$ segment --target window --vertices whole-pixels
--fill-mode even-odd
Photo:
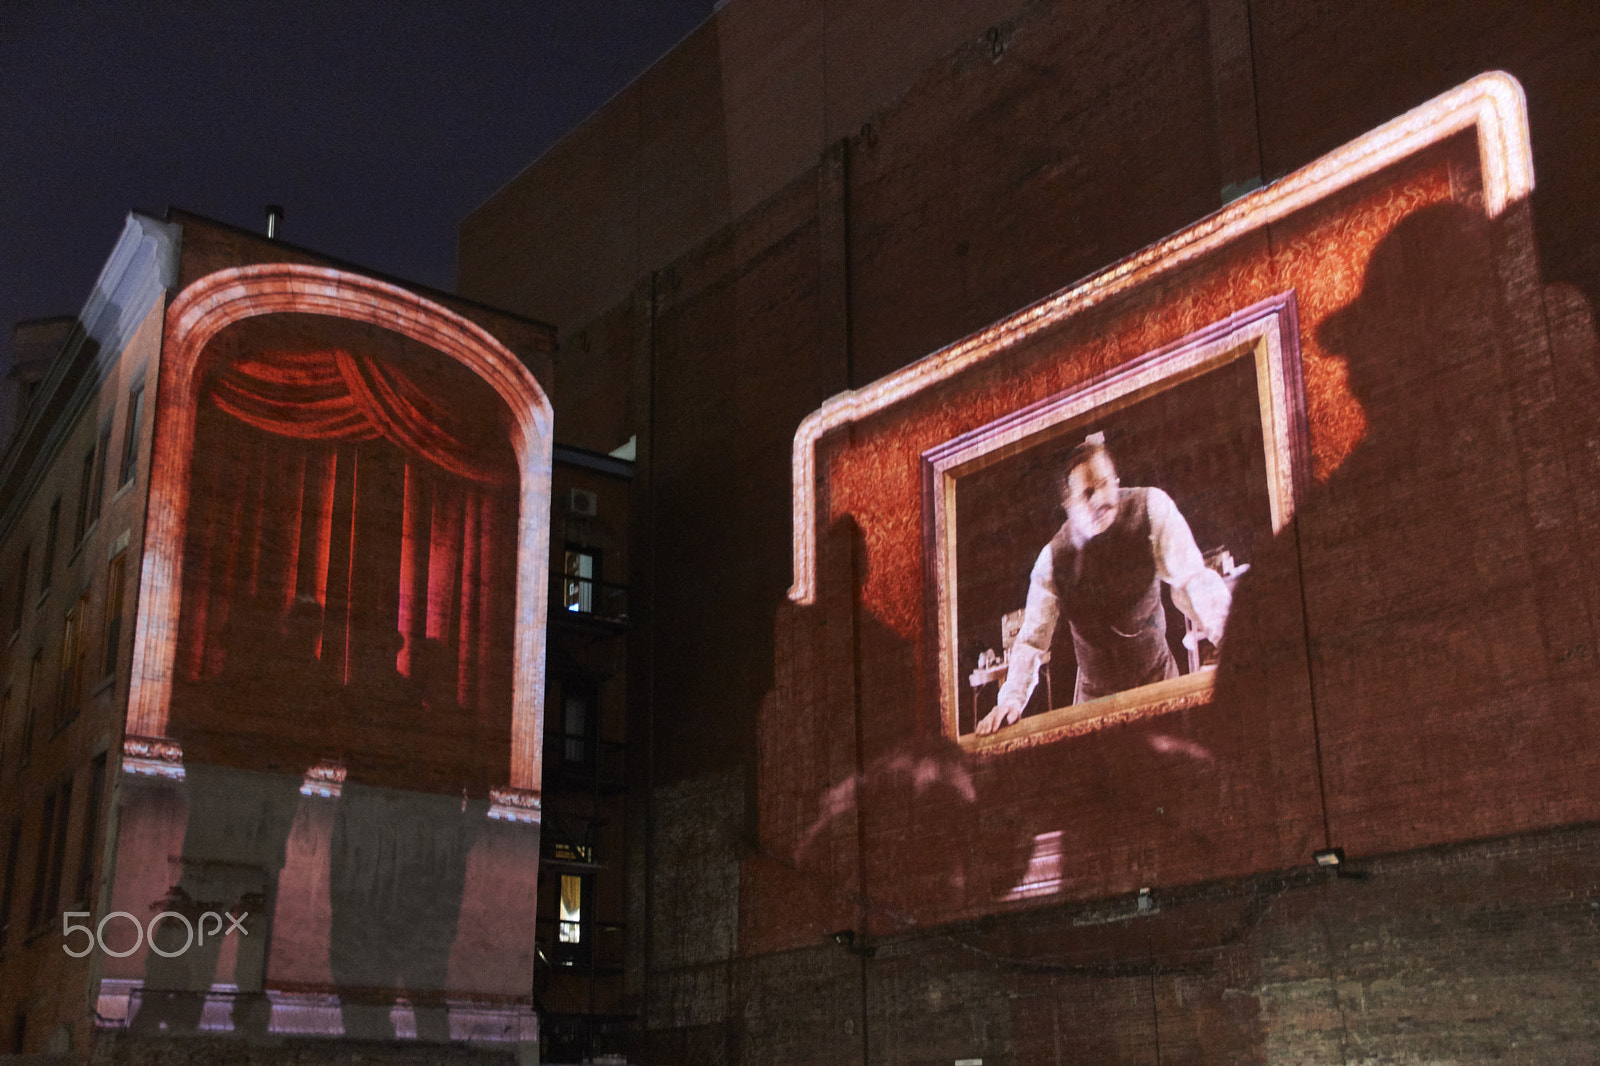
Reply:
[[[129,396],[121,469],[120,485],[126,485],[132,481],[137,471],[138,450],[143,400],[143,385],[139,384],[131,390]]]
[[[56,541],[58,537],[60,521],[61,502],[58,496],[52,504],[49,513],[42,565],[41,582],[41,595],[49,590],[52,583]]]
[[[29,929],[40,929],[49,922],[58,908],[62,874],[61,867],[65,852],[67,822],[71,804],[71,783],[69,779],[46,798],[41,822],[33,891],[29,919]]]
[[[111,426],[109,419],[101,428],[97,450],[98,461],[93,472],[89,501],[89,523],[92,524],[99,519],[103,501],[105,476],[110,454]]]
[[[91,520],[90,513],[94,479],[96,452],[91,448],[85,455],[81,466],[78,502],[74,530],[73,545],[80,544],[89,527]]]
[[[564,606],[567,611],[581,613],[593,613],[595,600],[594,593],[595,580],[598,575],[598,553],[591,549],[568,546],[564,554]]]
[[[581,872],[560,874],[557,913],[557,940],[558,958],[562,965],[574,965],[583,959],[588,947],[586,902],[592,895],[593,885],[592,876]],[[549,856],[558,862],[590,864],[594,859],[593,848],[561,840],[550,842]],[[592,902],[587,906],[592,910]]]
[[[73,898],[86,909],[92,909],[95,867],[100,814],[104,796],[107,756],[101,753],[92,764],[76,878],[76,886]]]
[[[584,879],[581,875],[563,874],[560,879],[560,889],[558,939],[560,944],[577,945],[583,942],[583,883]]]
[[[45,798],[38,837],[31,902],[29,908],[28,929],[36,929],[41,925],[48,879],[47,863],[50,853],[51,834],[55,821],[57,795],[53,792]]]
[[[30,666],[28,689],[24,712],[23,728],[19,748],[19,761],[24,764],[30,759],[38,698],[37,691],[43,671],[43,648],[38,648],[34,653]]]
[[[63,866],[67,844],[67,832],[71,803],[72,785],[70,779],[59,787],[55,826],[52,833],[52,844],[45,911],[42,917],[47,923],[59,909],[60,893],[63,875]]]
[[[105,645],[102,666],[102,676],[112,676],[116,670],[120,648],[120,634],[124,609],[126,553],[122,552],[111,559],[108,566],[105,625]]]
[[[13,604],[12,632],[16,633],[21,629],[27,597],[28,583],[28,575],[31,551],[31,547],[25,547],[20,557],[15,585],[15,600]]]
[[[569,763],[588,763],[590,753],[590,729],[593,717],[590,713],[591,701],[587,693],[572,691],[564,688],[563,693],[563,759]]]
[[[21,822],[14,822],[9,834],[2,880],[0,880],[0,950],[5,947],[8,937],[14,900],[15,882],[21,844]]]
[[[76,606],[68,612],[63,625],[56,706],[56,728],[60,729],[75,718],[79,707],[84,661],[83,630],[88,608],[88,596],[86,592]]]

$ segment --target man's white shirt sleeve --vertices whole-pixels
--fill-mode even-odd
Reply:
[[[1213,641],[1221,638],[1231,604],[1231,595],[1221,576],[1206,566],[1189,526],[1171,499],[1162,489],[1149,488],[1147,499],[1151,544],[1158,577],[1175,590],[1183,590],[1193,610],[1185,608],[1184,597],[1174,595],[1174,601]]]
[[[997,706],[1013,703],[1025,707],[1036,685],[1040,667],[1048,654],[1059,617],[1059,605],[1055,590],[1052,552],[1048,543],[1040,553],[1030,574],[1029,588],[1022,626],[1010,651],[1007,677],[997,697]]]

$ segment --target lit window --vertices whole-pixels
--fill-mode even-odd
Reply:
[[[570,612],[589,613],[593,611],[596,558],[593,552],[569,548],[565,551],[564,568],[564,608]]]
[[[582,877],[578,875],[562,874],[560,882],[559,926],[558,936],[559,942],[565,944],[579,944],[582,940]]]

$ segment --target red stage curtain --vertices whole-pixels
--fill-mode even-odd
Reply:
[[[214,377],[209,396],[219,409],[261,430],[303,440],[358,441],[382,438],[457,475],[472,481],[504,486],[517,483],[516,467],[484,460],[483,449],[468,443],[474,437],[465,418],[430,399],[423,387],[394,365],[340,350],[312,352],[271,352],[254,354],[234,360]]]
[[[283,632],[292,611],[313,601],[321,607],[317,660],[330,681],[357,688],[392,670],[432,688],[434,705],[452,702],[498,732],[509,728],[517,514],[516,466],[508,441],[486,447],[481,429],[429,397],[400,369],[372,358],[336,352],[258,354],[239,359],[214,374],[197,430],[180,634],[179,677],[191,683],[223,676],[230,651]]]

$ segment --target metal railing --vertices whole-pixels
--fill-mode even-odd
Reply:
[[[628,620],[628,586],[603,581],[596,578],[557,573],[553,578],[551,613],[553,618],[559,614],[625,624]]]
[[[618,741],[601,740],[589,735],[546,731],[546,771],[588,779],[593,778],[602,783],[623,783],[626,772],[626,744]]]
[[[625,924],[614,922],[583,921],[576,923],[566,923],[557,918],[542,917],[536,919],[537,933],[536,938],[540,957],[554,969],[575,969],[586,972],[609,972],[620,970],[626,958]],[[578,939],[574,942],[561,941],[562,925],[577,925]]]

